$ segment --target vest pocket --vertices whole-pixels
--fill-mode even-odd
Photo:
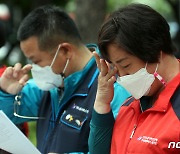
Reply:
[[[78,112],[75,113],[71,111],[64,111],[64,112],[61,117],[60,122],[61,122],[66,125],[73,128],[74,128],[78,130],[82,130],[81,129],[83,125],[87,119],[87,114],[83,114],[83,116],[81,112],[81,114]]]

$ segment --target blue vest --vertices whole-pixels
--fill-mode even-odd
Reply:
[[[39,119],[37,123],[37,146],[41,153],[46,153],[50,152],[61,153],[77,152],[81,152],[88,153],[88,143],[89,129],[90,131],[89,125],[94,102],[97,88],[97,76],[98,76],[96,64],[95,62],[92,67],[88,72],[86,76],[77,89],[73,93],[70,99],[60,108],[57,116],[55,120],[53,120],[51,100],[50,92],[46,92],[43,97],[40,107],[39,112],[39,117],[45,117],[45,119]]]

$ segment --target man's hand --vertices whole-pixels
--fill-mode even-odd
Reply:
[[[27,82],[29,78],[28,76],[28,72],[31,70],[32,66],[29,64],[25,65],[22,69],[22,65],[19,63],[18,63],[13,66],[15,67],[7,67],[3,74],[2,75],[0,79],[0,88],[4,91],[10,94],[17,94],[22,88],[26,83]]]
[[[114,94],[114,86],[113,86],[115,81],[116,81],[115,75],[117,71],[117,67],[111,68],[109,63],[103,59],[100,59],[99,55],[95,52],[92,53],[94,54],[96,61],[97,65],[100,71],[100,73],[98,77],[98,86],[97,91],[96,98],[94,106],[94,108],[98,113],[103,114],[108,113],[110,110],[110,102],[112,101]]]

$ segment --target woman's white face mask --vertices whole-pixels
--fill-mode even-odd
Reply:
[[[131,75],[128,75],[120,77],[117,78],[117,82],[122,86],[128,91],[130,92],[132,96],[136,99],[140,99],[142,96],[146,96],[149,93],[151,86],[155,79],[155,75],[158,79],[160,78],[162,79],[162,77],[156,72],[158,67],[158,64],[157,64],[155,72],[152,74],[148,73],[146,68],[147,64],[146,64],[145,68],[141,68],[140,70],[135,73]],[[161,80],[160,80],[164,85],[166,83],[161,81],[163,80]]]
[[[60,49],[60,44],[57,50],[50,66],[40,67],[39,65],[33,64],[32,65],[32,70],[31,68],[32,76],[35,82],[39,88],[45,91],[47,91],[51,89],[56,87],[60,87],[63,83],[64,76],[63,75],[65,72],[69,62],[69,58],[67,61],[62,73],[60,74],[55,74],[52,69],[52,65],[54,64],[55,60]]]

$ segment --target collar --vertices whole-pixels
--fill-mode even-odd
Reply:
[[[95,44],[87,44],[86,47],[91,51],[96,51],[99,55],[100,53],[98,46]]]
[[[93,56],[83,69],[70,75],[66,78],[64,80],[64,91],[60,94],[61,96],[59,97],[59,89],[57,88],[55,88],[50,91],[51,93],[51,97],[55,99],[53,100],[51,100],[57,114],[59,106],[64,104],[72,97],[73,93],[86,93],[90,87],[92,83],[97,76],[98,74],[98,70],[95,62],[95,58]],[[94,43],[92,46],[94,48],[96,47],[96,51],[99,51],[97,46]],[[89,45],[87,45],[88,48],[91,47],[90,43]],[[58,103],[56,102],[60,102],[60,104]],[[83,84],[80,83],[84,82],[83,83]]]
[[[144,97],[140,98],[140,108],[142,112],[143,112],[148,109],[152,107],[152,103],[151,99],[152,101],[152,96],[142,96]]]
[[[170,103],[170,100],[177,89],[179,87],[180,83],[180,73],[178,73],[165,87],[163,91],[162,91],[158,97],[158,98],[153,106],[150,110],[165,112],[167,111],[169,103]],[[180,59],[177,60],[180,62]]]
[[[167,111],[169,103],[170,103],[170,100],[173,95],[178,87],[179,87],[180,83],[180,73],[178,73],[166,86],[162,92],[160,94],[154,105],[150,110],[165,112]]]
[[[64,84],[64,89],[65,91],[63,92],[69,91],[71,88],[75,90],[84,79],[86,75],[93,65],[94,63],[95,65],[95,60],[93,56],[84,68],[83,70],[76,72],[70,75],[66,78],[65,77]]]
[[[93,56],[83,69],[70,75],[66,78],[65,78],[64,82],[64,86],[65,90],[64,92],[65,94],[68,88],[68,92],[70,87],[71,88],[75,90],[74,91],[76,90],[80,83],[81,84],[83,81],[83,85],[86,87],[83,88],[84,90],[89,88],[91,84],[90,80],[85,82],[89,84],[87,86],[84,82],[85,78],[86,78],[86,81],[88,77],[86,77],[88,72],[90,71],[88,70],[92,70],[92,73],[97,75],[97,73],[93,72],[96,70],[92,69],[96,67],[95,59]],[[95,50],[98,54],[99,52],[99,50],[96,44],[88,44],[86,45],[89,50]],[[91,78],[93,75],[88,76]]]
[[[71,88],[76,89],[76,88],[81,82],[86,75],[87,73],[95,63],[95,59],[96,58],[92,57],[83,69],[79,71],[75,72],[64,79],[64,86],[63,90],[66,91],[68,90],[65,90]],[[96,44],[88,44],[86,45],[88,49],[92,49],[96,51],[98,54],[99,52],[99,50]],[[53,89],[51,90],[52,92],[55,91],[57,92],[58,90],[58,88]]]

